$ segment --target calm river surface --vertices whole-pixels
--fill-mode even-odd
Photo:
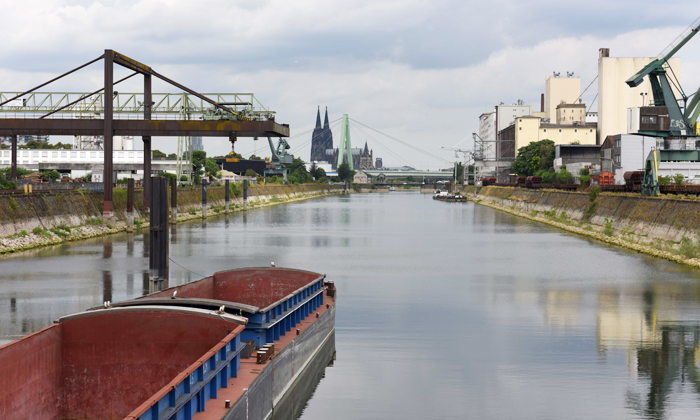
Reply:
[[[188,282],[217,271],[236,267],[277,265],[322,272],[336,282],[339,291],[336,326],[337,361],[326,370],[301,419],[403,419],[454,418],[493,419],[695,419],[700,417],[700,272],[597,243],[473,203],[443,203],[413,192],[323,198],[178,225],[172,232],[171,258],[191,272],[171,263],[171,284]],[[0,344],[49,325],[55,318],[101,304],[141,295],[147,287],[147,237],[143,234],[122,234],[0,258]]]

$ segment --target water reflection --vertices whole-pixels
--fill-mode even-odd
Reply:
[[[323,272],[339,286],[337,341],[343,356],[332,369],[326,369],[303,411],[302,419],[411,418],[467,418],[482,419],[699,418],[700,398],[698,391],[698,326],[700,322],[700,272],[605,245],[482,206],[436,202],[429,196],[402,192],[325,198],[282,206],[270,207],[177,224],[171,231],[170,284],[182,284],[223,269],[275,264]],[[46,326],[60,316],[102,304],[103,300],[115,301],[148,293],[148,229],[134,233],[87,240],[0,258],[0,341],[5,342]],[[289,411],[297,414],[300,400]]]

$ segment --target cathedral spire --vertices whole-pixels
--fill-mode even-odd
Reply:
[[[317,115],[316,128],[321,128],[320,110],[320,105],[317,110]]]
[[[329,123],[328,116],[327,108],[326,106],[325,115],[324,128],[328,128],[329,127]]]

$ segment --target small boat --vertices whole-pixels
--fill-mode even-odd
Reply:
[[[389,188],[390,193],[391,192],[396,191],[396,188],[392,186],[392,187]]]

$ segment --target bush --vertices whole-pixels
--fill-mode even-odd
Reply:
[[[613,236],[614,234],[614,230],[612,226],[612,220],[610,219],[605,218],[605,224],[603,232],[606,236]]]
[[[87,226],[88,225],[100,225],[103,223],[102,219],[98,218],[91,218],[86,221]]]
[[[680,244],[679,251],[681,255],[687,258],[697,258],[700,253],[700,244],[694,244],[692,239],[685,236],[681,238]]]

